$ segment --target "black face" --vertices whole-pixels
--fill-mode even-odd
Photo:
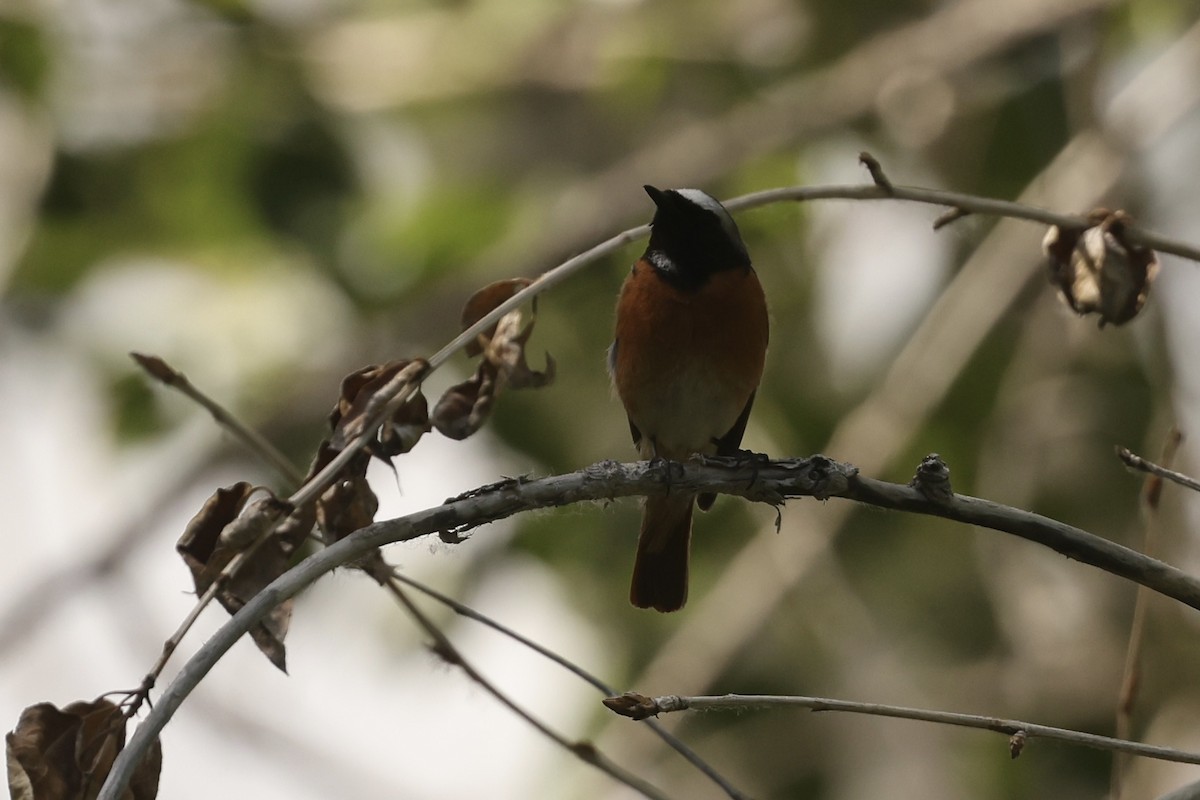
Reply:
[[[695,290],[702,286],[710,275],[727,269],[747,269],[750,265],[750,259],[736,226],[726,210],[711,196],[692,189],[662,191],[647,185],[646,190],[656,205],[649,244],[644,256],[667,281],[684,290]]]

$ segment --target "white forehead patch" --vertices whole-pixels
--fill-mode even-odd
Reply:
[[[740,234],[732,218],[723,206],[714,198],[702,190],[691,188],[674,189],[682,197],[696,205],[716,215],[724,231],[734,242],[740,242]]]

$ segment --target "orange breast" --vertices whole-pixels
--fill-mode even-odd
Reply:
[[[727,433],[733,426],[761,379],[768,338],[767,310],[763,290],[752,268],[727,270],[712,276],[698,292],[682,292],[659,277],[648,263],[639,260],[623,286],[617,305],[616,338],[617,348],[613,366],[615,387],[633,424],[642,432],[642,455],[682,459],[696,452],[715,453],[713,441]],[[651,450],[651,442],[657,442],[657,451]]]

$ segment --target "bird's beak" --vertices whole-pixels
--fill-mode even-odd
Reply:
[[[666,193],[656,187],[649,185],[644,185],[644,189],[649,196],[658,208],[662,208],[667,197]]]

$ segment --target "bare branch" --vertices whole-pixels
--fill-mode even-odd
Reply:
[[[672,695],[650,698],[634,693],[628,693],[619,697],[609,698],[604,704],[617,713],[637,720],[644,715],[690,710],[724,710],[743,711],[751,709],[778,707],[798,707],[816,711],[834,711],[915,720],[988,730],[1019,738],[1020,746],[1011,745],[1014,759],[1020,752],[1020,747],[1033,738],[1049,739],[1111,751],[1182,763],[1200,764],[1200,754],[1015,720],[880,704],[866,703],[834,699],[797,696],[739,695],[683,697]]]
[[[160,732],[183,701],[238,638],[263,619],[279,603],[299,593],[329,571],[362,558],[383,545],[440,532],[450,542],[475,527],[531,509],[636,495],[664,494],[668,491],[714,491],[778,505],[787,497],[842,498],[886,508],[939,516],[1018,535],[1200,609],[1200,582],[1180,570],[1082,530],[1033,513],[958,494],[932,501],[914,487],[861,477],[853,466],[817,456],[760,463],[731,459],[704,459],[702,463],[644,462],[629,464],[603,461],[578,472],[538,479],[510,479],[455,498],[442,505],[393,520],[374,523],[314,554],[271,583],[228,620],[185,665],[118,757],[100,799],[116,800],[144,751]]]

